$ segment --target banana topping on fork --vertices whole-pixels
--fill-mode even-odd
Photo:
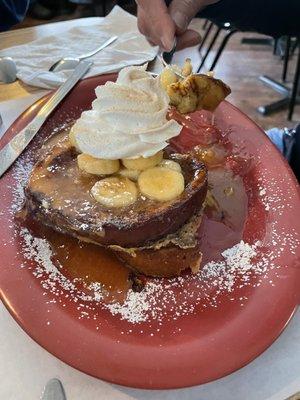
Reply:
[[[193,70],[191,60],[187,58],[182,68],[180,70],[178,66],[165,67],[160,76],[161,85],[167,93],[170,99],[170,105],[175,106],[180,113],[184,114],[198,110],[203,109],[211,111],[215,110],[218,105],[230,94],[231,90],[225,83],[220,80],[214,78],[212,72],[208,72],[207,74],[193,74]],[[179,73],[185,77],[185,79],[181,79],[176,73],[177,68]]]

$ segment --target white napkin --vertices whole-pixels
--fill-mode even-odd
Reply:
[[[64,57],[77,57],[94,49],[110,37],[114,35],[118,35],[118,39],[108,47],[89,59],[95,63],[85,77],[117,71],[126,66],[131,65],[139,65],[151,60],[157,55],[158,47],[152,47],[142,35],[138,31],[136,18],[119,7],[115,6],[109,15],[103,19],[97,24],[90,26],[74,28],[67,30],[56,35],[49,36],[36,40],[25,45],[16,46],[1,51],[0,56],[9,56],[13,58],[17,66],[17,77],[26,84],[48,89],[59,86],[65,81],[72,71],[49,72],[49,69],[55,62]]]

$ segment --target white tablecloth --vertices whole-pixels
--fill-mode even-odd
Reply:
[[[112,44],[88,59],[94,63],[85,76],[88,77],[117,71],[128,65],[140,65],[151,60],[156,56],[158,48],[150,45],[145,38],[138,30],[136,18],[116,5],[106,18],[96,18],[87,26],[83,26],[81,20],[77,24],[82,26],[71,27],[65,26],[64,32],[59,35],[54,27],[51,34],[37,39],[31,42],[5,49],[0,51],[0,56],[8,56],[14,59],[17,69],[17,77],[26,84],[43,88],[55,88],[61,85],[70,75],[72,71],[49,72],[49,68],[57,61],[64,57],[76,58],[93,50],[108,39],[115,35],[119,38]]]
[[[63,382],[67,395],[68,400],[201,400],[282,400],[300,390],[300,311],[298,311],[285,331],[270,348],[254,361],[247,366],[229,376],[208,384],[187,389],[163,391],[151,391],[131,389],[110,384],[90,377],[66,365],[48,353],[29,338],[9,315],[4,306],[0,305],[0,400],[35,400],[39,399],[44,385],[50,378],[57,377]],[[2,133],[17,116],[39,97],[47,92],[42,91],[33,95],[16,100],[0,103],[0,113],[5,121],[2,127]]]

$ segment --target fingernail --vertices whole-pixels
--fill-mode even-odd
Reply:
[[[186,30],[189,24],[188,17],[184,14],[182,12],[176,11],[172,16],[173,20],[178,28],[182,30]]]
[[[171,51],[173,47],[173,41],[168,38],[162,37],[162,42],[163,46],[166,51]]]

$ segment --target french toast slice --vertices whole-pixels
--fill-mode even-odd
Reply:
[[[196,213],[201,209],[207,190],[207,172],[203,163],[190,154],[181,155],[175,153],[164,156],[180,163],[185,181],[185,191],[173,201],[159,202],[147,199],[141,196],[135,203],[129,206],[111,209],[101,205],[90,195],[90,189],[100,177],[80,172],[77,163],[77,152],[67,139],[59,142],[45,155],[41,157],[33,169],[28,183],[25,189],[27,211],[36,219],[58,231],[64,233],[105,246],[114,245],[126,248],[143,246],[175,232],[182,226]]]
[[[123,248],[119,246],[109,246],[116,256],[128,265],[134,271],[144,275],[155,277],[165,277],[169,278],[179,276],[182,271],[189,269],[193,273],[198,273],[202,258],[202,254],[200,250],[200,244],[197,236],[197,232],[202,220],[202,214],[201,212],[191,217],[187,223],[176,232],[165,237],[144,247],[134,248]]]

